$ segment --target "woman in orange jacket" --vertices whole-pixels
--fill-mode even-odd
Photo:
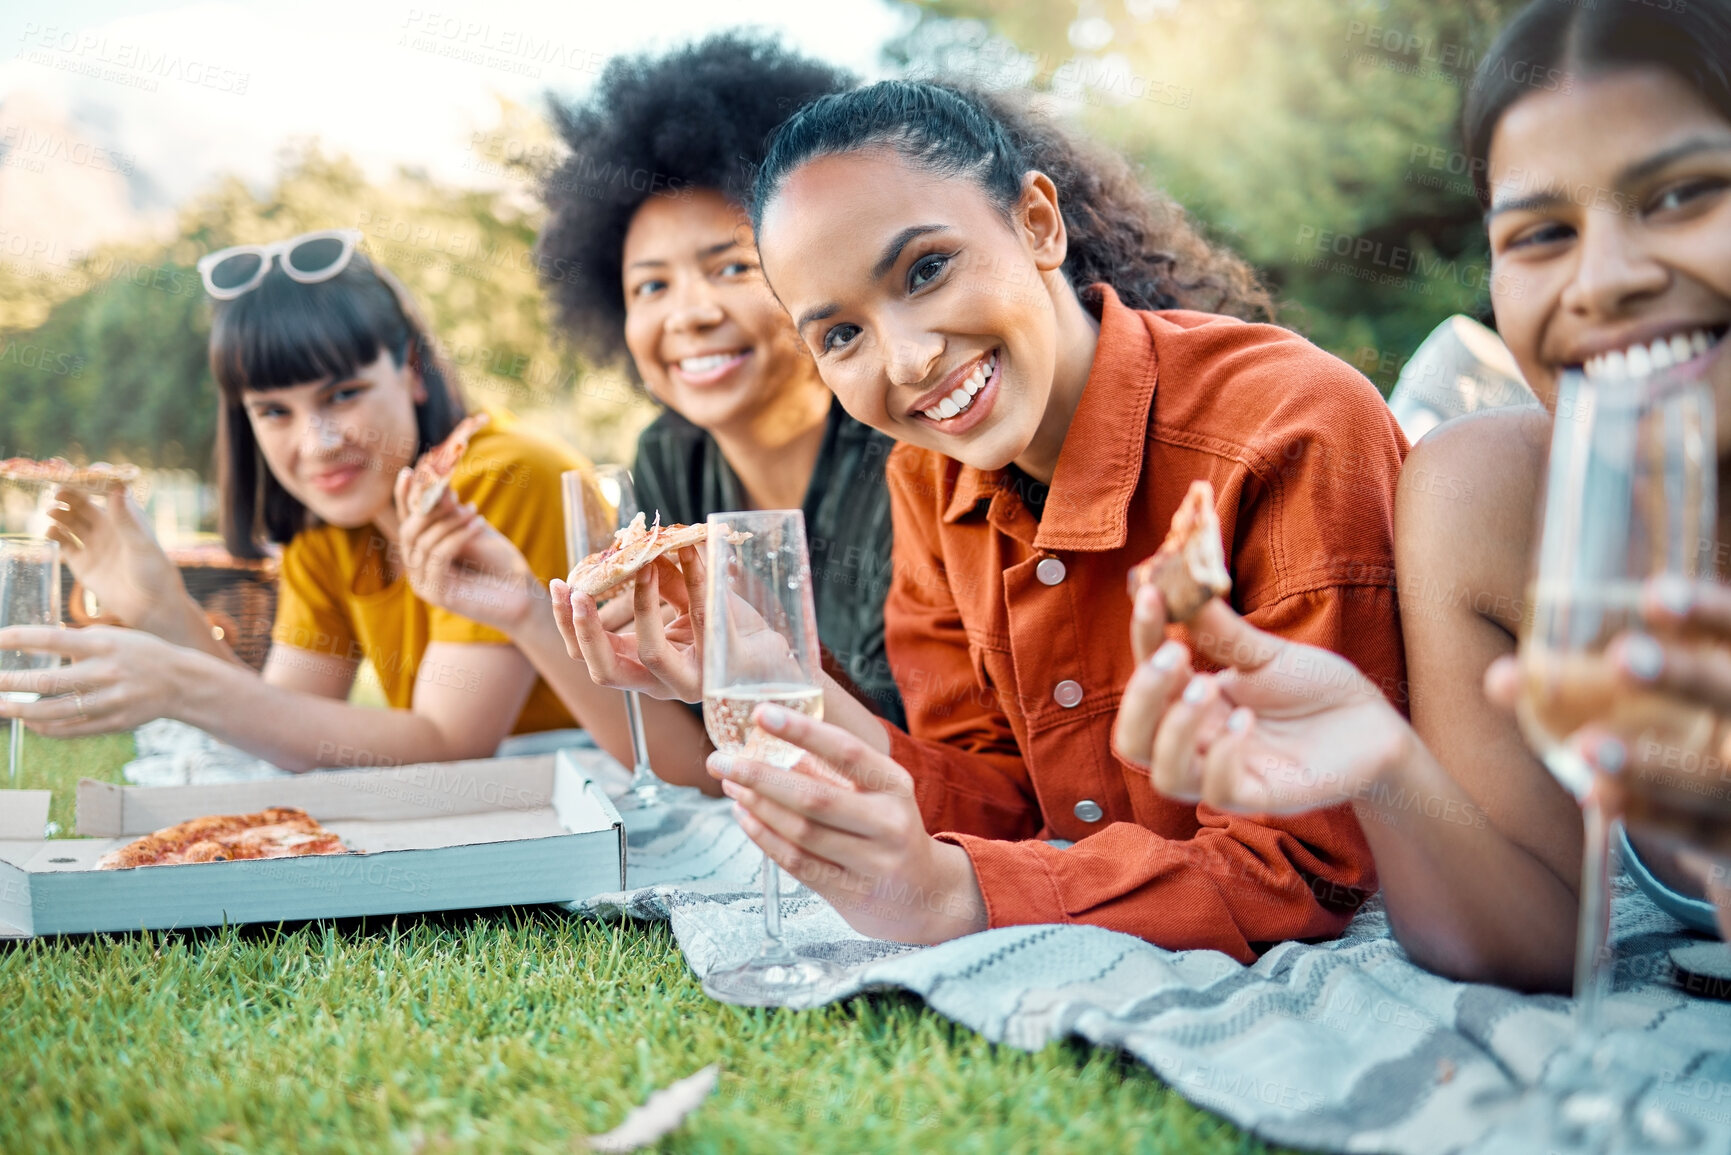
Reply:
[[[1365,838],[1347,807],[1286,818],[1248,817],[1165,799],[1110,747],[1119,698],[1133,670],[1126,571],[1156,548],[1192,478],[1212,481],[1234,578],[1234,606],[1265,629],[1340,652],[1395,691],[1404,675],[1392,583],[1393,493],[1405,444],[1376,390],[1356,372],[1289,331],[1221,314],[1261,312],[1267,303],[1241,262],[1210,249],[1169,201],[1147,196],[1121,160],[1097,155],[1010,105],[936,85],[889,82],[811,103],[777,131],[758,177],[755,223],[763,268],[827,383],[854,417],[900,440],[888,466],[895,534],[885,640],[910,719],[905,733],[829,691],[823,723],[760,707],[757,724],[807,749],[846,781],[711,756],[749,835],[866,934],[927,943],[1002,924],[1078,921],[1133,933],[1167,948],[1216,948],[1244,961],[1278,940],[1336,935],[1375,883]],[[672,695],[698,696],[692,655],[668,653],[652,621],[638,643]],[[610,645],[585,598],[575,598],[567,639],[586,653]]]

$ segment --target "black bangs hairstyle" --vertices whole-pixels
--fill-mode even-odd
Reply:
[[[264,558],[264,542],[285,543],[316,522],[308,510],[285,490],[270,471],[255,441],[241,391],[264,391],[325,380],[344,380],[388,352],[396,366],[412,365],[420,371],[428,397],[416,407],[417,455],[443,440],[463,417],[463,403],[407,292],[393,276],[357,251],[341,274],[313,285],[293,281],[275,261],[258,287],[232,300],[215,302],[210,342],[210,364],[220,395],[215,444],[221,527],[227,550],[237,558]]]
[[[630,363],[623,335],[625,312],[621,268],[624,240],[635,213],[651,196],[680,197],[710,189],[743,206],[766,138],[791,112],[818,96],[853,84],[848,73],[788,51],[773,39],[727,31],[665,55],[617,57],[608,64],[593,91],[577,104],[550,103],[551,116],[570,154],[543,183],[542,194],[550,215],[538,241],[538,263],[562,328],[581,352],[598,364]]]
[[[1480,206],[1489,207],[1488,155],[1495,130],[1508,109],[1524,96],[1545,91],[1568,90],[1577,83],[1616,71],[1651,67],[1672,73],[1729,121],[1731,114],[1731,0],[1693,0],[1657,7],[1627,0],[1601,0],[1599,4],[1535,0],[1512,19],[1485,54],[1464,103],[1461,130]]]
[[[849,92],[821,97],[795,114],[773,134],[751,197],[753,228],[760,226],[764,208],[795,169],[818,158],[878,148],[889,150],[923,173],[973,180],[1008,219],[1029,170],[1044,172],[1055,184],[1068,235],[1068,255],[1062,267],[1072,287],[1085,296],[1095,282],[1109,283],[1128,307],[1139,309],[1191,308],[1258,321],[1274,317],[1273,303],[1247,262],[1208,241],[1173,199],[1144,187],[1123,157],[1076,137],[1033,111],[1025,95],[990,94],[934,83],[887,81]]]

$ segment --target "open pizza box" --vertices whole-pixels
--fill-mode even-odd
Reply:
[[[306,774],[298,777],[208,785],[136,788],[84,779],[77,796],[77,839],[41,840],[47,791],[0,791],[0,937],[189,927],[575,901],[624,887],[626,841],[621,817],[596,782],[608,778],[607,755],[585,750],[560,750],[557,754]],[[158,829],[204,815],[249,813],[273,806],[299,806],[358,853],[95,870],[94,864],[104,853]]]

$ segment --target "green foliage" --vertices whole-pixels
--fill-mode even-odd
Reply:
[[[541,909],[50,940],[0,950],[0,1151],[581,1151],[577,1137],[609,1130],[652,1091],[715,1061],[724,1069],[719,1089],[660,1149],[675,1151],[850,1151],[1258,1153],[1269,1149],[1166,1089],[1148,1070],[1109,1051],[1063,1042],[1031,1055],[991,1044],[904,996],[876,995],[808,1013],[768,1012],[720,1006],[702,994],[664,924],[592,922]],[[81,771],[113,779],[126,750],[41,739],[27,749],[30,783],[68,794]]]
[[[205,359],[210,310],[194,268],[199,255],[230,244],[266,242],[317,228],[361,228],[367,252],[399,276],[422,307],[436,338],[472,400],[508,407],[599,460],[628,460],[636,433],[652,416],[651,406],[616,373],[593,372],[558,342],[548,323],[532,249],[539,223],[532,170],[520,164],[485,164],[509,183],[497,192],[443,186],[423,172],[404,169],[388,182],[370,183],[354,163],[306,143],[285,154],[275,186],[259,194],[234,177],[223,180],[182,209],[174,237],[165,243],[113,245],[85,254],[55,254],[55,262],[0,267],[0,454],[125,459],[156,467],[210,470],[216,394]],[[476,169],[487,155],[551,157],[542,121],[519,107],[503,106],[498,129],[475,139]]]
[[[920,24],[892,48],[894,56],[918,73],[998,86],[1027,81],[1058,96],[1090,133],[1130,155],[1148,182],[1171,193],[1216,237],[1253,261],[1282,301],[1281,319],[1389,386],[1399,366],[1433,326],[1455,312],[1484,313],[1489,283],[1482,226],[1455,128],[1459,107],[1482,53],[1519,0],[1279,0],[1090,0],[1079,7],[1000,0],[925,0]]]

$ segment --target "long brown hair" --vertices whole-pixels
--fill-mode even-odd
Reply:
[[[1025,97],[983,93],[935,83],[885,81],[852,91],[824,96],[803,107],[774,132],[755,182],[752,210],[754,228],[760,228],[763,209],[793,170],[812,159],[886,146],[924,172],[973,179],[1007,216],[1019,197],[1024,176],[1033,169],[1045,173],[1056,187],[1070,242],[1063,270],[1073,288],[1083,292],[1098,281],[1110,284],[1127,306],[1140,309],[1188,308],[1257,320],[1273,318],[1275,305],[1247,262],[1207,240],[1173,199],[1143,186],[1123,157],[1072,134],[1034,111]]]
[[[239,558],[263,558],[265,542],[285,543],[315,522],[309,511],[283,488],[264,461],[245,409],[241,391],[262,391],[351,376],[387,351],[398,368],[408,364],[420,372],[427,398],[416,405],[417,455],[445,439],[465,411],[453,377],[442,363],[412,300],[396,278],[357,251],[344,271],[329,280],[312,284],[296,282],[275,265],[254,290],[215,306],[209,350],[211,370],[220,392],[215,448],[219,498],[219,522],[228,552]]]

